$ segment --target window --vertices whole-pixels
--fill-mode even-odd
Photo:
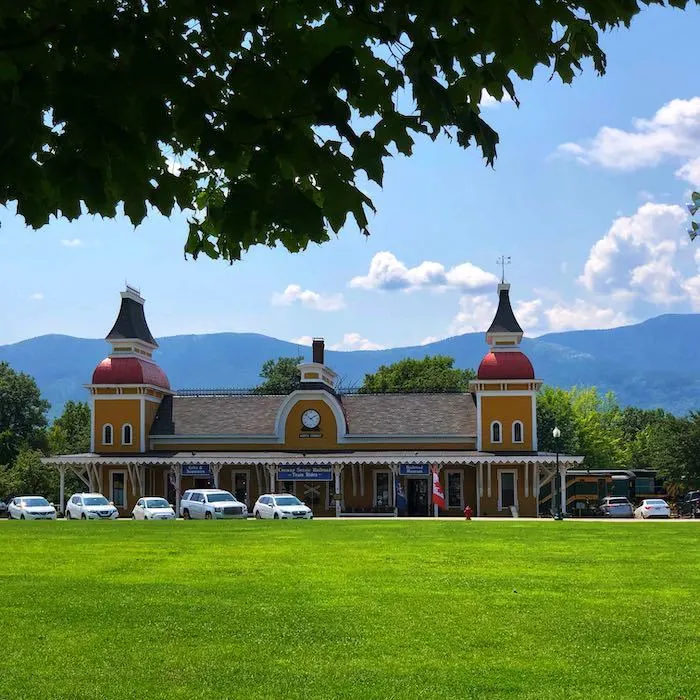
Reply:
[[[392,502],[391,495],[392,495],[391,482],[391,472],[387,470],[385,471],[374,471],[374,506],[391,506]]]
[[[122,427],[122,445],[132,445],[132,426],[129,424],[124,424]]]
[[[501,423],[497,421],[493,421],[491,425],[491,443],[500,443],[502,440],[502,430]]]
[[[121,471],[114,471],[110,473],[110,489],[111,501],[119,508],[126,508],[125,472]]]
[[[515,443],[523,443],[523,425],[521,421],[517,420],[518,421],[514,421],[512,428],[512,441]]]
[[[105,424],[103,427],[103,439],[102,441],[104,445],[113,445],[113,428],[111,424]]]
[[[446,471],[447,485],[447,508],[457,508],[462,509],[463,505],[463,475],[461,471]]]
[[[498,495],[498,510],[506,509],[512,506],[517,506],[517,472],[514,470],[499,470],[498,475],[498,482],[499,486]]]

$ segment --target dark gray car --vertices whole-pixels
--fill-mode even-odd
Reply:
[[[598,509],[599,513],[606,517],[633,517],[634,514],[633,507],[629,500],[625,497],[616,497],[612,496],[604,498],[599,504]]]

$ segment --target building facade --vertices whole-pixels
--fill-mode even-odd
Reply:
[[[112,352],[95,368],[89,385],[92,422],[90,453],[49,458],[44,461],[60,471],[62,510],[65,505],[65,473],[75,473],[90,491],[101,491],[127,516],[141,496],[164,496],[178,507],[181,494],[187,488],[216,487],[231,491],[251,509],[259,494],[274,492],[293,492],[319,515],[354,516],[371,513],[431,516],[432,472],[437,469],[447,502],[442,515],[460,515],[468,504],[480,516],[536,516],[545,486],[555,483],[559,489],[568,469],[580,464],[582,457],[542,453],[537,450],[536,400],[541,383],[520,346],[523,332],[512,311],[508,284],[499,284],[497,313],[485,336],[488,348],[468,393],[383,394],[341,393],[337,389],[335,372],[325,363],[324,340],[314,339],[311,361],[301,363],[299,388],[287,395],[263,395],[233,391],[173,390],[166,375],[152,357],[158,346],[147,325],[141,293],[126,287],[115,324],[106,337]]]

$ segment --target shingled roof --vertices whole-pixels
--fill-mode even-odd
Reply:
[[[523,333],[522,329],[514,315],[509,297],[509,285],[504,284],[499,286],[499,301],[497,311],[493,321],[486,334],[495,333]]]
[[[106,340],[129,340],[138,339],[157,347],[158,345],[151,333],[145,318],[143,303],[138,302],[133,297],[122,295],[121,305],[117,319],[112,329],[106,337]]]
[[[472,436],[476,434],[476,409],[471,394],[443,394],[370,394],[342,395],[340,399],[348,426],[349,434],[386,436],[413,435]],[[280,407],[287,397],[283,395],[267,395],[179,396],[175,395],[163,398],[151,430],[151,435],[213,435],[274,435],[275,420]]]

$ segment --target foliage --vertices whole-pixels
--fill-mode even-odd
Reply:
[[[41,393],[34,379],[27,374],[14,371],[6,362],[0,362],[0,465],[7,465],[13,462],[23,445],[36,446],[42,439],[41,431],[47,426],[46,413],[49,408],[49,403],[41,398]]]
[[[454,367],[454,359],[447,356],[438,355],[436,356],[427,356],[421,359],[405,358],[390,365],[382,365],[373,373],[365,375],[364,381],[360,391],[364,393],[399,393],[422,392],[450,392],[469,391],[469,381],[476,376],[473,371],[468,369],[464,370]]]
[[[12,623],[3,626],[3,653],[0,657],[0,698],[77,698],[173,700],[228,697],[309,699],[466,698],[550,699],[631,698],[655,698],[700,698],[697,639],[700,634],[700,537],[689,523],[648,523],[642,524],[495,522],[348,521],[254,522],[2,522],[3,560],[2,594]],[[238,631],[225,640],[219,631],[224,620]],[[645,628],[646,613],[653,615],[653,635]]]
[[[569,391],[559,388],[544,386],[537,397],[537,421],[538,447],[540,451],[553,453],[557,451],[569,454],[580,454],[580,449],[576,427],[576,421]],[[561,435],[557,442],[551,433],[555,427],[559,428]]]
[[[0,493],[3,497],[11,495],[42,495],[52,500],[58,500],[58,475],[56,471],[41,464],[42,453],[37,450],[22,447],[12,466],[0,472]]]
[[[691,197],[692,203],[687,206],[692,218],[700,211],[700,192],[692,192]],[[700,233],[700,223],[692,219],[688,233],[691,243]]]
[[[375,207],[362,190],[364,177],[381,185],[386,158],[396,153],[410,156],[416,134],[448,135],[464,148],[475,143],[489,165],[495,161],[498,135],[483,117],[479,105],[484,90],[499,100],[507,93],[517,102],[512,78],[530,81],[539,66],[569,84],[587,60],[602,75],[607,61],[599,45],[599,31],[630,23],[642,4],[628,0],[559,0],[486,3],[469,0],[433,3],[312,0],[277,2],[250,0],[27,0],[0,3],[0,156],[12,166],[0,170],[0,204],[16,201],[19,214],[34,228],[45,225],[53,215],[74,219],[84,212],[114,218],[120,202],[133,225],[139,224],[151,207],[168,216],[176,205],[190,212],[186,253],[236,260],[252,245],[282,245],[292,252],[329,240],[329,231],[338,232],[351,214],[362,232],[368,233],[367,212]],[[645,0],[645,4],[685,6],[689,0]]]
[[[76,454],[88,452],[90,448],[91,419],[90,408],[87,403],[83,402],[68,401],[65,405],[62,415],[56,419],[48,432],[48,445],[50,454],[54,455],[69,454]]]
[[[264,380],[255,390],[258,394],[288,394],[299,388],[301,376],[298,366],[304,359],[300,356],[296,357],[284,357],[274,360],[270,359],[263,364],[260,375]]]

